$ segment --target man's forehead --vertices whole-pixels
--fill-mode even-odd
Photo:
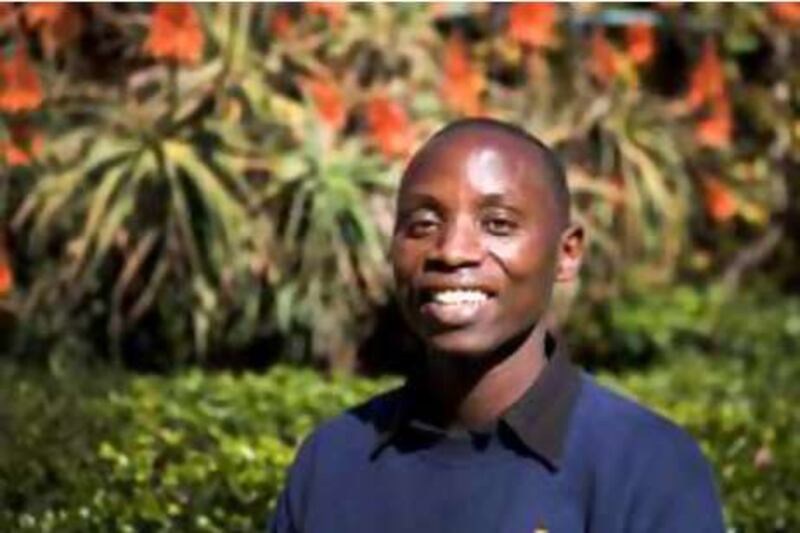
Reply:
[[[490,189],[500,187],[510,180],[519,180],[546,171],[542,155],[525,141],[501,132],[476,129],[456,132],[432,141],[422,148],[412,159],[403,177],[401,188],[438,179],[457,179],[468,181],[482,189]]]
[[[448,197],[461,191],[471,194],[477,193],[483,197],[499,194],[506,198],[510,195],[515,196],[514,204],[530,204],[543,199],[552,207],[561,227],[569,223],[570,198],[563,170],[555,154],[541,141],[515,126],[489,119],[466,119],[447,126],[427,142],[411,159],[401,180],[397,203],[404,204],[412,197],[431,194]],[[462,187],[470,176],[479,178],[469,183],[470,192]],[[470,166],[475,170],[467,171]]]

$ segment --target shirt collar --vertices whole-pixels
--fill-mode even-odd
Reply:
[[[560,466],[560,462],[569,422],[581,385],[580,370],[571,361],[561,342],[548,334],[548,361],[537,378],[520,398],[500,417],[500,421],[506,424],[528,450],[545,462],[549,468],[557,470]],[[384,448],[390,444],[400,429],[413,422],[417,427],[424,425],[413,419],[413,388],[407,383],[403,388],[393,408],[388,421],[380,431],[372,456],[377,457]]]

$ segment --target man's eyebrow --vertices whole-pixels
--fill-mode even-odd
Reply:
[[[510,208],[514,210],[519,210],[521,206],[519,205],[518,198],[514,195],[503,193],[492,193],[481,196],[480,201],[480,206],[483,207],[489,206],[494,207],[496,206]]]
[[[433,195],[422,192],[410,192],[399,195],[399,204],[401,208],[414,208],[423,207],[438,208],[441,206],[441,202]]]

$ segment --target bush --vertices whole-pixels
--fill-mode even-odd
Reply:
[[[672,357],[675,353],[701,352],[712,357],[737,358],[752,360],[777,354],[797,353],[800,348],[800,299],[785,297],[767,285],[741,292],[726,291],[722,286],[701,286],[682,285],[661,290],[631,291],[597,305],[581,302],[567,322],[573,355],[590,368],[616,369],[641,367]]]
[[[172,377],[122,377],[113,374],[53,379],[5,367],[0,370],[0,416],[8,429],[0,442],[0,531],[253,531],[262,528],[278,493],[298,443],[318,422],[393,384],[390,380],[374,381],[352,378],[326,379],[311,371],[279,366],[266,376],[189,373]],[[716,467],[729,525],[736,531],[760,532],[795,531],[800,527],[800,510],[792,503],[800,500],[800,445],[792,430],[800,426],[800,416],[794,406],[800,398],[794,385],[800,378],[800,361],[780,353],[768,359],[716,359],[678,355],[651,371],[621,376],[601,375],[601,380],[640,399],[683,425],[697,438]]]
[[[0,372],[0,416],[10,429],[0,438],[0,531],[252,531],[262,529],[300,440],[320,421],[389,385],[385,382],[350,379],[323,379],[312,371],[278,367],[267,376],[189,373],[174,377],[138,377],[126,379],[116,374],[78,375],[57,379],[5,367]]]

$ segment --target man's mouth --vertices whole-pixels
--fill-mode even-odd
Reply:
[[[489,296],[487,293],[480,290],[468,289],[447,289],[449,290],[430,291],[430,301],[444,305],[478,305],[488,300]]]
[[[481,289],[471,288],[449,288],[422,291],[421,310],[422,314],[442,326],[456,327],[465,326],[477,321],[482,311],[491,299],[493,295]]]

